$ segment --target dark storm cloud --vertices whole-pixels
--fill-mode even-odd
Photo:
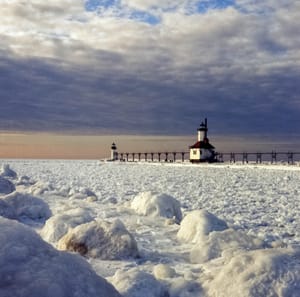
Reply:
[[[236,1],[237,6],[220,10],[209,10],[204,13],[185,13],[180,10],[168,11],[158,10],[160,23],[155,25],[121,18],[119,13],[101,11],[101,16],[79,10],[85,6],[79,1],[70,9],[56,0],[47,1],[47,7],[40,0],[36,0],[30,5],[13,1],[3,6],[1,15],[2,21],[0,45],[0,130],[18,130],[99,133],[192,134],[204,116],[210,117],[210,129],[219,134],[261,133],[266,134],[298,133],[300,106],[300,63],[299,59],[300,45],[297,29],[300,25],[299,5],[290,2],[284,6],[273,5],[273,10],[267,9],[272,3],[264,0],[260,9],[256,10],[246,1]],[[158,0],[137,1],[123,1],[141,10],[160,5]]]
[[[27,60],[19,61],[2,59],[0,68],[1,84],[0,96],[1,100],[0,123],[2,129],[17,130],[48,131],[95,132],[168,133],[172,134],[193,133],[202,118],[207,116],[214,121],[213,128],[218,133],[253,133],[259,131],[263,133],[282,133],[286,131],[296,133],[300,125],[299,116],[299,101],[297,96],[291,97],[290,93],[299,94],[300,88],[300,73],[292,69],[286,69],[283,75],[276,73],[266,76],[255,77],[251,76],[240,77],[238,82],[228,76],[222,81],[215,81],[213,76],[208,76],[205,81],[197,86],[189,86],[187,80],[183,83],[172,84],[161,81],[145,81],[137,76],[130,77],[123,73],[104,73],[92,72],[88,69],[63,69],[59,66],[50,65],[38,60]]]

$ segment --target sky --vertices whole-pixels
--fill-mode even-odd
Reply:
[[[31,133],[77,135],[165,135],[172,136],[193,135],[203,119],[207,116],[211,135],[234,137],[269,137],[275,139],[298,139],[300,123],[300,2],[292,0],[134,0],[0,0],[0,128],[2,134],[27,135]]]

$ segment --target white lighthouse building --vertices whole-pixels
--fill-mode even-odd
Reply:
[[[198,140],[194,145],[190,146],[190,162],[194,163],[201,162],[214,162],[215,160],[215,155],[214,146],[211,145],[207,136],[208,127],[207,124],[207,120],[206,117],[204,123],[202,122],[200,126],[197,131],[198,131]]]
[[[118,160],[118,155],[117,148],[115,143],[112,143],[111,150],[111,159],[109,160],[114,161]]]

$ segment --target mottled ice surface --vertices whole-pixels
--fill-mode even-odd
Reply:
[[[41,220],[29,225],[56,249],[59,240],[73,228],[73,233],[80,229],[80,236],[88,238],[90,233],[82,234],[84,229],[76,226],[92,221],[104,221],[111,223],[118,219],[137,243],[139,256],[110,261],[88,256],[83,257],[89,262],[96,273],[110,282],[125,296],[168,296],[172,297],[219,296],[299,296],[300,270],[299,244],[300,240],[300,167],[284,165],[238,165],[222,164],[208,165],[141,163],[120,163],[92,161],[14,160],[1,160],[0,166],[7,164],[17,173],[17,177],[3,177],[15,184],[16,191],[41,199],[48,204],[52,215],[46,224]],[[181,207],[181,212],[183,219],[192,213],[197,215],[183,228],[179,225],[178,212],[178,202]],[[92,240],[98,244],[106,244],[100,237]],[[145,197],[150,196],[151,203],[136,197]],[[170,197],[162,201],[151,197]],[[216,228],[220,222],[227,227]],[[181,239],[193,237],[191,241]],[[26,220],[20,220],[23,224],[27,224]]]

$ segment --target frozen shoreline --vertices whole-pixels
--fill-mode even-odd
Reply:
[[[171,297],[181,297],[216,296],[226,296],[220,294],[223,284],[217,280],[222,276],[225,285],[231,274],[237,261],[245,261],[244,272],[257,274],[257,278],[252,282],[258,286],[269,286],[261,277],[266,273],[260,270],[263,264],[267,272],[276,263],[282,274],[281,279],[285,279],[285,273],[292,273],[296,281],[299,276],[298,255],[294,249],[299,249],[300,237],[300,166],[296,165],[268,164],[209,164],[133,162],[102,162],[96,160],[0,160],[0,166],[7,164],[18,173],[19,179],[14,182],[18,191],[24,195],[32,195],[41,199],[48,205],[52,213],[48,225],[22,218],[22,222],[41,233],[55,248],[58,244],[57,234],[63,234],[60,224],[69,222],[73,228],[78,224],[87,224],[94,220],[113,222],[118,218],[122,223],[114,223],[127,237],[126,229],[137,242],[139,257],[113,260],[103,260],[98,257],[103,254],[100,249],[95,250],[86,258],[98,275],[106,278],[119,290],[125,290],[124,284],[132,283],[133,296],[161,297],[166,287]],[[165,193],[179,202],[183,219],[196,210],[206,210],[225,222],[230,230],[214,229],[216,218],[209,221],[204,217],[199,221],[192,221],[188,224],[201,227],[204,233],[200,233],[190,242],[182,241],[177,235],[181,227],[171,218],[173,210],[180,222],[178,206],[171,198],[166,198]],[[252,296],[247,289],[248,283],[241,280],[238,288],[231,287],[227,284],[229,296]],[[106,228],[104,223],[91,224],[74,232],[68,236],[82,236],[93,233],[98,228]],[[164,285],[157,291],[151,290],[146,284],[144,288],[137,285],[142,280],[154,287],[156,281]],[[35,214],[38,203],[33,205],[25,214]],[[98,243],[93,239],[88,244],[94,249]],[[288,265],[292,259],[296,259],[295,269]],[[232,295],[235,289],[240,291],[243,295]],[[133,203],[139,196],[147,199]],[[18,182],[22,176],[28,176],[22,183]],[[69,243],[65,241],[59,244],[65,248]],[[37,203],[28,196],[30,203]],[[274,287],[278,280],[273,278]],[[157,207],[163,207],[156,211],[152,211]],[[181,232],[188,234],[190,229]],[[250,261],[257,263],[252,267]],[[277,259],[285,258],[282,263]],[[146,201],[152,201],[148,207]]]

